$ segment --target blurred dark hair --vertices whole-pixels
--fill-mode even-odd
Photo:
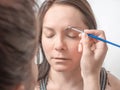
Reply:
[[[39,10],[39,20],[40,26],[39,24],[40,32],[40,38],[39,36],[40,40],[40,47],[42,51],[43,56],[43,60],[42,64],[39,65],[39,73],[40,71],[39,79],[41,79],[45,77],[46,77],[46,76],[48,73],[50,66],[46,59],[45,55],[42,48],[42,43],[41,41],[42,37],[41,39],[42,34],[42,30],[43,20],[46,13],[49,9],[49,8],[53,7],[51,6],[55,4],[64,5],[68,5],[74,7],[80,11],[81,12],[82,12],[84,19],[83,17],[83,21],[89,29],[96,29],[97,27],[96,21],[92,10],[91,7],[87,1],[88,0],[45,0],[41,6]]]
[[[34,4],[33,0],[0,0],[0,90],[11,90],[12,87],[21,83],[26,82],[27,84],[31,83],[29,82],[32,76],[31,71],[31,62],[35,54],[35,52],[38,42],[37,32],[35,27],[35,17],[33,8],[33,4]],[[31,89],[26,89],[29,90]]]

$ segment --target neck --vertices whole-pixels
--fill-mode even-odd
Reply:
[[[49,74],[48,79],[48,83],[51,83],[55,86],[62,87],[60,86],[65,86],[69,87],[69,86],[73,87],[77,87],[75,86],[79,87],[79,90],[80,90],[81,87],[83,87],[83,81],[81,76],[80,69],[75,70],[71,71],[60,72],[56,71],[55,70],[51,68]]]

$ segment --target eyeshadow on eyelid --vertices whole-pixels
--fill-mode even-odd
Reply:
[[[72,30],[66,30],[66,33],[71,34],[75,34],[75,35],[80,33]]]

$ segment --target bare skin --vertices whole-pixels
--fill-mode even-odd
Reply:
[[[101,30],[90,30],[86,29],[88,27],[84,24],[83,19],[83,14],[73,7],[64,5],[53,5],[47,12],[44,18],[43,24],[42,43],[43,49],[47,59],[50,65],[50,69],[48,77],[47,90],[100,90],[100,86],[99,82],[100,76],[100,70],[102,66],[107,50],[107,45],[103,42],[92,39],[90,39],[87,35],[87,33],[92,34],[94,34],[100,37],[105,39],[105,35],[103,31]],[[85,34],[80,34],[73,31],[67,32],[66,33],[65,28],[70,25],[76,27],[80,27],[85,28],[85,31],[84,29]],[[108,90],[116,90],[118,89],[112,89],[112,88]],[[108,77],[111,78],[113,77]]]

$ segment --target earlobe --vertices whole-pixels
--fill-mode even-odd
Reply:
[[[25,90],[25,86],[22,84],[18,84],[20,85],[17,85],[15,90]]]

